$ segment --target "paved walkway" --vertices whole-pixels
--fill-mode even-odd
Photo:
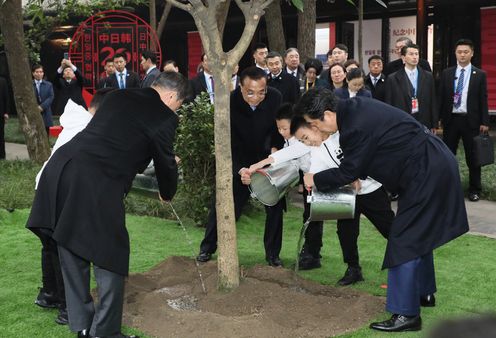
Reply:
[[[496,202],[481,200],[478,202],[471,202],[466,200],[466,205],[470,227],[470,233],[490,237],[496,239]],[[10,143],[6,143],[6,154],[7,160],[20,159],[28,159],[28,153],[25,145]],[[292,196],[292,200],[299,204],[301,200],[301,195],[294,193]],[[393,201],[393,209],[396,210],[396,203]]]

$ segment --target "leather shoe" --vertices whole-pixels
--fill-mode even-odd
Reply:
[[[475,193],[469,193],[469,200],[473,202],[476,202],[480,200],[479,194]]]
[[[139,336],[135,335],[127,335],[120,333],[109,336],[96,336],[91,338],[140,338]],[[90,337],[92,336],[87,336]]]
[[[397,201],[399,199],[399,195],[397,194],[391,194],[390,197],[390,201]]]
[[[68,323],[68,314],[66,309],[59,309],[59,313],[56,319],[55,320],[56,323],[60,325],[67,325]]]
[[[343,286],[350,285],[360,281],[363,281],[364,279],[361,271],[361,267],[355,267],[349,266],[346,271],[344,275],[337,283],[338,285]]]
[[[298,266],[300,271],[301,270],[310,270],[318,268],[322,267],[321,266],[320,258],[316,258],[312,256],[308,256],[300,258]]]
[[[435,305],[436,300],[435,299],[434,294],[428,294],[430,295],[422,296],[420,298],[420,305],[424,307],[434,307]]]
[[[410,317],[397,314],[393,314],[391,318],[385,321],[379,322],[375,322],[370,324],[370,328],[376,330],[390,332],[417,331],[421,330],[422,323],[420,315],[416,316]]]
[[[196,259],[199,262],[206,262],[210,260],[211,260],[212,254],[210,253],[204,252],[200,252]]]
[[[91,336],[89,334],[89,329],[84,329],[86,330],[79,331],[77,334],[77,338],[90,338]]]
[[[270,257],[266,259],[268,263],[269,266],[274,267],[281,267],[283,266],[282,262],[279,257]]]
[[[35,304],[43,308],[55,308],[59,307],[59,304],[58,299],[54,293],[48,292],[47,292],[42,288],[39,293],[36,300],[35,299]]]

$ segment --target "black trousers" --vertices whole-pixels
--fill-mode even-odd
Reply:
[[[0,159],[5,159],[6,157],[5,145],[4,132],[4,128],[5,122],[4,117],[2,112],[0,112]]]
[[[343,256],[344,262],[351,266],[359,267],[359,256],[357,243],[359,235],[360,217],[361,214],[365,215],[382,235],[387,240],[394,216],[387,193],[383,186],[372,193],[356,196],[355,215],[354,219],[345,219],[337,221],[337,232]]]
[[[320,258],[320,251],[323,244],[322,240],[323,236],[323,221],[314,221],[310,222],[305,233],[305,242],[303,247],[303,251],[307,254],[311,255],[314,258]],[[303,195],[303,203],[304,207],[303,220],[303,224],[307,221],[310,215],[310,205],[307,201],[308,191],[304,188]]]
[[[64,308],[66,307],[64,284],[58,253],[56,242],[51,237],[48,233],[41,229],[38,229],[35,233],[39,238],[42,244],[41,255],[42,286],[42,287],[45,292],[54,294],[57,298],[58,303]]]
[[[69,328],[74,332],[90,329],[90,335],[94,337],[119,335],[121,328],[123,307],[124,289],[124,281],[125,277],[97,266],[93,265],[98,292],[99,303],[95,305],[92,297],[90,293],[90,262],[80,257],[63,247],[58,246],[59,255],[66,288],[66,292],[67,308],[69,320]]]
[[[472,128],[469,126],[468,119],[466,115],[453,114],[449,125],[444,126],[443,135],[443,140],[450,150],[456,155],[457,149],[461,137],[465,153],[465,158],[469,171],[469,192],[478,194],[482,191],[481,178],[481,167],[473,164],[474,145],[473,138],[479,134],[479,128]]]
[[[272,207],[265,206],[266,216],[264,238],[264,244],[267,258],[279,256],[282,243],[282,217],[285,206],[285,200],[283,199]],[[200,252],[214,253],[217,248],[217,219],[215,203],[215,198],[209,214],[204,237],[200,245]],[[235,220],[238,221],[241,215],[243,209],[250,197],[248,186],[242,184],[238,175],[233,180],[233,189],[235,216]]]

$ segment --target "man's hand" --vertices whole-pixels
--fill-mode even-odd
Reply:
[[[43,112],[43,108],[42,107],[38,105],[39,112],[42,113]]]
[[[314,174],[312,173],[308,173],[304,174],[304,184],[306,189],[309,190],[314,186],[314,178],[313,180]]]
[[[489,130],[489,126],[481,125],[480,126],[480,133],[488,133]]]
[[[7,122],[8,118],[9,120],[9,115],[5,113],[3,117],[4,117],[5,122]]]
[[[356,180],[351,184],[357,193],[360,192],[361,188],[361,181],[358,179]]]

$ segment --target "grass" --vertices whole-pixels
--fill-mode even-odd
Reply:
[[[37,308],[33,303],[40,283],[40,244],[38,239],[23,227],[30,211],[25,209],[10,213],[0,209],[0,259],[2,270],[0,277],[0,332],[7,337],[68,337],[67,327],[58,326],[53,321],[57,312]],[[444,318],[496,310],[496,295],[493,291],[496,284],[495,264],[496,248],[495,239],[466,235],[435,251],[435,258],[438,286],[437,307],[421,310],[426,329]],[[127,215],[127,223],[131,240],[130,272],[141,272],[146,271],[169,256],[179,255],[192,256],[196,254],[204,230],[187,223],[187,231],[193,242],[193,248],[188,245],[183,231],[176,222],[158,218]],[[365,280],[353,288],[375,295],[385,296],[385,291],[379,286],[386,282],[386,272],[380,270],[386,243],[366,220],[362,220],[361,234],[359,242],[361,259]],[[247,267],[264,263],[263,238],[264,214],[257,208],[242,216],[238,224],[238,246],[241,265]],[[342,275],[346,268],[342,260],[334,222],[327,222],[324,229],[323,267],[317,270],[301,272],[303,276],[323,284],[333,285]],[[301,209],[290,207],[285,217],[284,240],[281,257],[287,267],[294,262],[297,238],[301,224]],[[389,337],[389,335],[373,332],[365,327],[357,331],[343,336],[356,338],[369,337]],[[404,333],[402,337],[422,337],[423,333]],[[377,319],[387,317],[386,312]],[[127,329],[127,333],[138,331]]]
[[[5,142],[25,144],[25,138],[21,130],[20,126],[19,119],[16,117],[11,116],[5,124],[5,128],[4,130],[5,134],[4,138]],[[59,117],[54,116],[53,121],[54,125],[59,125]],[[52,137],[49,137],[49,141],[51,146],[53,146],[56,139]]]

